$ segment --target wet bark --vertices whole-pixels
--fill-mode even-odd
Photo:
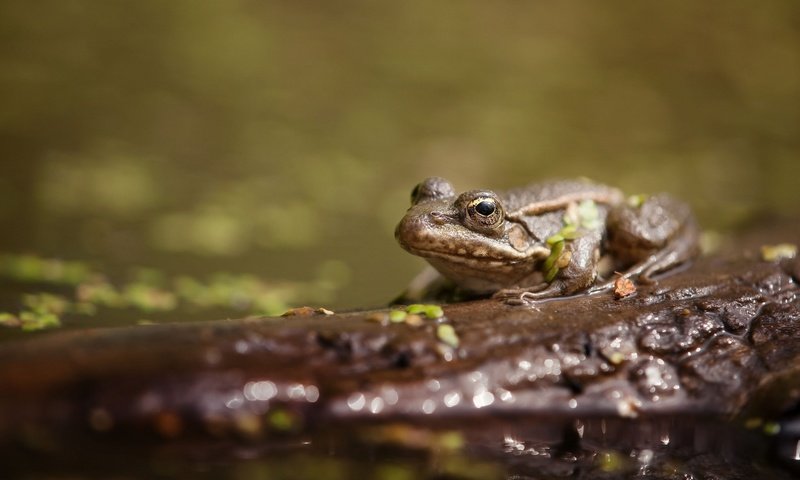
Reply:
[[[314,430],[315,426],[358,421],[478,419],[499,415],[582,415],[635,418],[664,414],[774,417],[797,406],[800,395],[800,261],[764,261],[753,248],[701,259],[688,269],[666,276],[653,285],[638,285],[635,295],[619,300],[609,293],[543,302],[530,307],[512,307],[491,299],[445,306],[442,320],[423,319],[420,325],[387,322],[382,311],[146,326],[57,333],[0,347],[0,438],[10,438],[36,424],[50,429],[74,429],[76,425],[102,431],[152,431],[167,437],[192,431],[203,434],[236,431],[257,434],[270,429]],[[453,325],[459,344],[453,348],[436,334],[439,324]]]

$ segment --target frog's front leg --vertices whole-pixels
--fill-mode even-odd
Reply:
[[[521,281],[519,287],[500,290],[492,297],[501,299],[511,305],[519,305],[543,299],[568,295],[584,290],[591,286],[597,277],[596,268],[599,257],[598,247],[602,237],[602,232],[596,229],[577,238],[564,243],[563,251],[554,259],[556,270],[551,270],[552,265],[544,264],[544,275],[538,272]],[[554,272],[552,278],[547,278],[547,272]]]
[[[606,249],[615,261],[615,267],[626,277],[638,278],[641,282],[651,282],[654,275],[688,261],[699,253],[699,229],[688,206],[666,195],[656,195],[645,200],[624,203],[619,205],[610,211],[607,220],[608,231]]]

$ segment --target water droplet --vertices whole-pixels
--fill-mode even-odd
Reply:
[[[399,398],[397,391],[393,388],[385,388],[383,392],[383,397],[388,405],[394,405],[398,402]]]
[[[239,340],[235,342],[234,348],[237,353],[242,354],[246,354],[249,350],[250,347],[248,343],[244,340]]]
[[[369,411],[374,414],[380,413],[384,408],[385,403],[382,397],[374,397],[369,404]]]
[[[360,411],[365,407],[366,403],[366,397],[361,393],[355,393],[350,396],[347,401],[347,404],[350,409],[355,412]]]
[[[577,408],[578,404],[577,400],[574,398],[573,398],[568,401],[568,407],[572,409],[573,409]]]
[[[306,400],[311,403],[315,403],[319,398],[320,395],[319,390],[315,385],[310,385],[305,388],[305,392]]]
[[[504,437],[504,449],[507,453],[518,452],[522,452],[525,448],[524,443],[516,439],[510,435],[506,434]]]
[[[422,409],[423,413],[428,414],[430,414],[434,412],[436,408],[436,404],[434,400],[430,399],[426,399],[423,403],[422,405]]]
[[[429,380],[426,384],[427,388],[432,392],[436,392],[440,390],[441,386],[440,382],[438,380],[432,379],[433,380]]]
[[[277,387],[272,381],[255,381],[253,382],[248,382],[245,386],[243,390],[244,395],[247,400],[254,401],[267,401],[274,397],[277,393]]]
[[[304,385],[296,383],[288,386],[286,391],[289,398],[294,400],[305,399],[306,395]]]
[[[585,425],[581,422],[580,421],[576,421],[576,431],[578,434],[579,438],[583,438],[585,429]]]
[[[639,452],[637,458],[638,462],[643,465],[649,465],[652,461],[654,457],[654,452],[649,449],[644,449]]]
[[[494,402],[495,398],[493,393],[492,393],[487,390],[482,391],[482,392],[475,395],[472,400],[475,407],[478,408],[482,408],[490,405]]]
[[[459,404],[462,398],[460,393],[456,391],[451,391],[444,395],[443,402],[446,407],[451,408]]]
[[[213,347],[205,350],[204,354],[204,358],[207,364],[211,366],[214,366],[220,363],[222,356],[221,351],[217,348]]]
[[[512,393],[505,389],[499,388],[497,389],[496,390],[497,396],[501,401],[506,402],[511,402],[515,399]]]
[[[244,404],[244,398],[239,392],[235,392],[224,404],[230,409],[236,409],[240,407]]]

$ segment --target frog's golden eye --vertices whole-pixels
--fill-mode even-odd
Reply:
[[[466,226],[472,229],[486,233],[491,233],[499,231],[504,219],[504,214],[498,199],[487,192],[475,196],[466,203],[465,214],[465,222]]]
[[[493,199],[485,199],[478,202],[474,207],[475,211],[479,214],[486,217],[491,216],[496,210],[496,205]]]

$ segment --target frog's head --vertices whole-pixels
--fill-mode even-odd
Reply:
[[[494,192],[487,190],[472,190],[456,196],[452,186],[446,179],[431,177],[417,185],[412,192],[412,205],[396,228],[395,235],[401,246],[411,253],[423,257],[441,273],[466,289],[478,292],[489,292],[506,285],[511,285],[534,270],[533,260],[546,257],[549,251],[544,245],[536,245],[522,225],[507,219],[501,199]]]

